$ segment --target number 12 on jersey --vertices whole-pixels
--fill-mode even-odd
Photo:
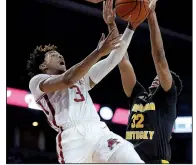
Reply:
[[[143,122],[144,120],[144,115],[142,114],[134,114],[132,117],[131,129],[132,128],[143,128],[144,126]]]

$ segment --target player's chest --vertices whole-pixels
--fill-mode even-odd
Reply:
[[[68,88],[68,90],[69,94],[73,94],[73,95],[78,93],[86,91],[85,88],[84,82],[85,81],[81,80],[75,83],[75,84]]]
[[[73,100],[75,101],[73,102],[82,102],[84,101],[86,97],[88,92],[87,91],[85,88],[85,86],[83,80],[81,80],[79,81],[73,85],[68,89],[69,98]]]
[[[146,102],[148,103],[140,104],[135,103],[132,107],[131,109],[131,113],[129,119],[129,123],[126,134],[126,139],[129,140],[134,140],[149,139],[149,140],[153,139],[154,134],[155,130],[156,122],[156,106],[154,102]]]
[[[80,80],[70,87],[63,90],[60,90],[53,93],[50,93],[49,96],[50,101],[56,101],[67,100],[67,101],[71,99],[76,101],[77,102],[83,101],[87,91],[85,89],[84,81],[82,80]]]

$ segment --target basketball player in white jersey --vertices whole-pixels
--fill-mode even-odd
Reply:
[[[46,115],[50,125],[54,129],[58,132],[56,140],[57,145],[58,159],[60,163],[143,163],[143,162],[135,151],[133,145],[109,130],[105,123],[100,121],[100,117],[97,113],[88,91],[93,88],[93,86],[101,81],[122,59],[128,47],[134,32],[130,27],[126,27],[123,36],[112,39],[113,31],[110,32],[105,40],[102,34],[102,42],[99,42],[98,47],[88,56],[84,60],[67,70],[63,56],[56,51],[54,46],[37,47],[31,55],[27,66],[32,79],[30,80],[29,87],[37,103],[43,110]],[[109,54],[109,56],[101,61],[97,62],[101,57]]]

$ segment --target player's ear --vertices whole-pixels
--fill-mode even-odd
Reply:
[[[44,64],[40,64],[39,69],[43,71],[46,71],[47,69],[46,65]]]

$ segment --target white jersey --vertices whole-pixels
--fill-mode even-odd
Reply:
[[[60,129],[58,128],[66,125],[66,123],[91,120],[98,121],[100,121],[100,118],[93,103],[88,91],[90,88],[89,83],[89,79],[87,78],[83,78],[79,81],[69,88],[68,88],[54,92],[48,93],[47,94],[41,91],[39,87],[39,84],[43,81],[55,75],[40,74],[35,76],[30,80],[29,87],[34,97],[37,104],[42,108],[48,119],[49,123],[53,129],[54,128],[57,132]]]

